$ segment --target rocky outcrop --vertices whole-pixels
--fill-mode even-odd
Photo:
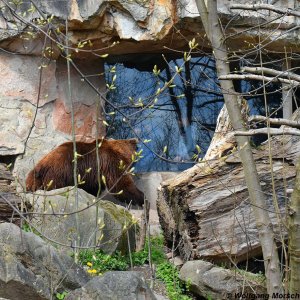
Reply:
[[[110,201],[100,200],[96,202],[95,197],[85,192],[84,190],[78,189],[77,200],[78,198],[78,209],[76,209],[76,200],[74,188],[63,188],[47,192],[39,191],[35,194],[27,194],[26,199],[32,204],[34,213],[30,219],[30,222],[41,234],[59,245],[67,247],[74,245],[74,241],[79,239],[81,247],[89,247],[94,248],[95,246],[107,253],[111,254],[117,249],[125,253],[128,248],[128,237],[130,238],[131,246],[133,250],[135,246],[135,240],[133,220],[132,216],[125,208],[116,205]]]
[[[105,300],[114,299],[128,299],[155,300],[156,298],[151,290],[147,285],[141,273],[137,272],[120,272],[116,271],[112,272],[108,272],[103,275],[92,278],[79,266],[75,264],[73,258],[63,253],[32,232],[25,232],[15,225],[8,223],[1,223],[0,228],[0,299],[27,300],[41,300],[52,299],[58,294],[67,294],[66,299],[82,299],[89,300],[101,299]]]
[[[241,295],[248,295],[255,299],[255,295],[263,295],[268,293],[265,286],[263,277],[260,275],[256,275],[248,272],[242,271],[237,272],[232,270],[222,268],[205,261],[198,260],[196,261],[190,261],[185,263],[181,269],[179,275],[180,279],[186,282],[190,287],[190,291],[201,297],[216,299],[237,299],[241,297]]]
[[[200,49],[209,49],[209,45],[204,34],[197,8],[194,0],[175,1],[171,0],[135,1],[54,1],[50,2],[44,0],[29,2],[14,2],[4,1],[0,16],[0,47],[5,50],[0,53],[1,84],[0,91],[0,156],[9,155],[19,155],[15,167],[15,173],[21,180],[40,158],[61,143],[71,139],[71,98],[73,103],[74,119],[74,132],[78,140],[93,139],[96,135],[102,136],[105,130],[101,108],[102,101],[97,105],[99,98],[95,91],[85,81],[84,76],[89,75],[88,79],[98,91],[104,92],[106,88],[102,74],[104,70],[104,60],[98,55],[109,54],[105,61],[110,62],[123,62],[133,66],[139,61],[139,68],[152,69],[154,64],[159,64],[162,59],[160,53],[170,53],[169,49],[184,50],[188,49],[188,41],[195,37]],[[220,0],[217,5],[224,27],[234,39],[234,43],[227,42],[229,46],[239,49],[247,48],[257,34],[255,30],[247,30],[259,20],[273,23],[274,30],[270,36],[268,29],[261,28],[261,38],[266,40],[265,48],[282,49],[282,43],[297,48],[298,38],[292,31],[282,34],[282,30],[297,25],[294,16],[285,16],[284,21],[274,18],[275,13],[267,11],[257,12],[231,9],[232,4],[249,4],[249,1],[238,1]],[[64,37],[59,35],[64,30],[68,19],[69,40],[71,57],[82,74],[70,68],[71,96],[69,94],[65,53],[60,57],[60,50],[54,42],[57,38],[60,43],[64,43]],[[280,0],[274,4],[274,8],[287,9],[286,1]],[[292,0],[287,4],[289,8],[296,8],[299,2]],[[47,28],[52,30],[53,34],[45,38],[45,34]],[[99,113],[98,123],[96,111]],[[145,56],[146,52],[152,55]]]
[[[7,223],[1,223],[0,228],[0,297],[17,300],[34,300],[51,299],[58,292],[73,290],[82,286],[88,282],[89,278],[85,271],[75,264],[71,257],[61,253],[32,232],[25,232],[15,225]]]
[[[106,272],[103,276],[94,278],[81,288],[74,291],[68,294],[65,300],[75,300],[79,299],[92,300],[96,299],[99,300],[117,300],[121,299],[134,300],[138,299],[141,300],[155,300],[156,298],[153,293],[147,285],[141,273],[137,272],[125,272],[121,271],[117,272],[115,271],[113,272]]]
[[[202,47],[209,48],[202,26],[197,8],[194,0],[175,1],[171,0],[157,1],[159,0],[145,1],[141,0],[129,1],[120,0],[116,1],[106,1],[88,2],[75,0],[66,2],[55,1],[50,5],[47,0],[35,2],[36,8],[32,10],[30,2],[21,3],[17,8],[15,4],[6,2],[6,7],[0,16],[1,31],[0,36],[1,45],[10,50],[27,54],[32,53],[38,54],[43,45],[40,35],[33,34],[34,39],[21,39],[20,31],[26,27],[25,22],[33,22],[32,26],[38,26],[42,22],[36,19],[43,17],[48,18],[53,15],[52,24],[64,27],[67,19],[70,32],[71,42],[75,45],[82,41],[90,40],[89,49],[100,49],[97,53],[105,51],[115,55],[134,53],[155,52],[165,52],[164,46],[179,49],[186,47],[186,41],[197,35]],[[248,48],[249,41],[257,35],[255,30],[245,30],[257,24],[257,19],[278,27],[273,32],[271,36],[267,34],[268,28],[261,27],[262,38],[266,37],[268,41],[273,41],[272,46],[266,43],[266,47],[279,47],[283,40],[293,46],[297,47],[298,37],[291,32],[282,36],[281,30],[297,25],[294,16],[287,14],[283,20],[275,19],[276,13],[268,10],[252,11],[245,11],[231,8],[235,4],[256,4],[258,1],[242,1],[218,0],[218,10],[225,27],[236,43],[228,43],[233,49]],[[284,10],[297,8],[298,4],[296,0],[290,0],[288,3],[284,0],[274,2],[274,7]],[[90,53],[83,51],[78,51],[78,57],[88,57]],[[116,41],[120,42],[110,49],[104,49]],[[18,20],[11,11],[16,11],[22,20]],[[280,42],[274,42],[277,38]],[[59,54],[56,50],[54,55]],[[240,36],[235,35],[241,32]]]

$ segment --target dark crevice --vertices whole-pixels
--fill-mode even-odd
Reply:
[[[15,163],[16,159],[19,156],[17,155],[0,155],[0,163],[8,165],[10,165],[10,169],[12,169]]]

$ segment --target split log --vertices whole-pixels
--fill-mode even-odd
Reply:
[[[226,262],[231,261],[240,262],[252,257],[262,254],[255,222],[242,167],[237,150],[227,156],[223,156],[218,159],[204,161],[187,170],[174,178],[161,184],[157,206],[161,224],[166,240],[172,243],[174,237],[180,254],[184,260],[202,259],[211,260],[215,262]],[[290,193],[293,189],[296,171],[295,165],[300,152],[300,137],[287,137],[279,136],[270,139],[273,162],[273,180],[271,174],[271,169],[269,161],[269,147],[267,143],[253,150],[259,175],[263,190],[267,197],[267,206],[278,243],[287,238],[285,214],[289,199]],[[275,196],[278,202],[280,212],[276,213],[272,186],[272,179],[275,184]],[[213,156],[217,157],[215,151]],[[224,139],[228,140],[225,135]]]
[[[215,133],[213,137],[209,147],[205,155],[204,160],[212,160],[217,159],[225,155],[228,151],[236,146],[236,140],[234,135],[233,128],[230,122],[227,110],[225,104],[219,114],[217,120]],[[249,108],[248,103],[244,100],[241,101],[242,115],[243,119],[246,121],[248,120],[248,116]]]

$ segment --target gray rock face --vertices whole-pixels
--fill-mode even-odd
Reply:
[[[92,39],[96,49],[107,47],[107,42],[113,42],[116,38],[120,40],[120,44],[110,50],[115,54],[122,54],[144,52],[145,47],[131,41],[150,41],[152,51],[164,51],[163,47],[170,41],[177,47],[186,47],[186,43],[180,34],[172,34],[172,28],[185,29],[184,36],[189,41],[196,33],[203,34],[203,28],[198,11],[195,0],[184,0],[179,2],[170,0],[152,2],[144,0],[127,1],[123,0],[109,1],[105,0],[97,1],[93,0],[51,1],[42,0],[34,2],[45,18],[53,15],[55,26],[58,22],[62,27],[67,18],[74,45],[81,40]],[[233,4],[257,4],[256,0],[218,0],[218,11],[223,23],[230,23],[230,29],[236,32],[242,32],[241,37],[237,44],[235,35],[235,43],[227,43],[232,47],[240,48],[239,42],[245,47],[249,47],[242,42],[256,36],[256,30],[244,31],[257,24],[257,20],[272,22],[273,26],[284,23],[284,26],[279,26],[270,36],[269,31],[261,31],[262,36],[270,40],[279,39],[287,41],[297,47],[299,38],[293,32],[282,34],[282,30],[297,25],[295,16],[287,16],[282,19],[273,18],[278,15],[273,12],[250,11],[238,9],[232,9]],[[30,1],[24,1],[17,5],[11,3],[3,8],[0,13],[0,43],[7,49],[27,54],[37,53],[37,48],[42,49],[41,37],[36,36],[32,39],[26,40],[20,37],[20,33],[26,26],[24,21],[29,22],[41,17],[38,12],[31,9]],[[297,9],[299,5],[296,0],[285,1],[281,0],[274,3],[275,8],[284,10],[289,9]],[[207,47],[207,41],[204,37],[198,40],[203,46]],[[23,19],[19,20],[12,15],[11,10],[15,11]],[[277,47],[281,49],[281,44],[265,47]],[[82,29],[91,31],[82,33]],[[234,17],[239,14],[239,18]]]
[[[42,214],[34,216],[31,222],[42,234],[51,239],[68,247],[72,245],[76,239],[78,234],[80,238],[80,245],[84,247],[93,247],[95,244],[100,248],[107,253],[112,253],[118,249],[126,250],[128,246],[127,237],[125,227],[129,228],[133,221],[131,214],[124,208],[109,201],[99,201],[98,206],[98,212],[96,213],[95,197],[78,188],[78,213],[74,214],[76,210],[74,189],[68,188],[57,189],[47,192],[39,191],[34,195],[30,193],[26,194],[26,198],[33,206],[34,211]],[[134,247],[134,235],[133,226],[129,233],[131,242],[131,246]],[[76,224],[76,217],[80,225],[77,233]]]
[[[155,300],[156,298],[150,289],[147,285],[141,273],[137,272],[131,272],[115,271],[106,273],[101,277],[96,277],[88,282],[85,286],[72,292],[68,294],[65,300],[124,300]]]
[[[16,155],[24,152],[25,148],[25,141],[29,134],[31,129],[35,113],[35,105],[37,104],[39,75],[38,68],[41,62],[39,58],[35,57],[12,56],[5,54],[0,54],[0,68],[2,71],[0,93],[0,155]],[[56,90],[55,69],[55,64],[51,63],[44,71],[44,76],[41,83],[42,87],[39,105],[42,106],[52,102],[57,96]],[[44,114],[41,114],[35,124],[37,127],[31,132],[35,135],[39,135],[44,132],[39,127],[45,127],[43,120]]]
[[[57,146],[69,140],[72,129],[71,120],[71,106],[67,91],[67,82],[64,62],[58,60],[44,65],[40,57],[15,55],[7,54],[0,52],[0,68],[2,72],[0,90],[0,156],[19,155],[15,164],[14,173],[23,181],[26,175],[44,155],[48,153]],[[96,137],[96,105],[97,95],[74,71],[71,72],[74,109],[76,117],[75,127],[76,139],[84,141]],[[103,62],[95,63],[84,62],[80,67],[83,72],[98,72],[103,70]],[[105,85],[104,79],[91,80],[99,90],[103,90]],[[102,133],[101,125],[98,129],[100,136]],[[39,91],[39,83],[41,83],[41,88]]]
[[[0,87],[0,155],[24,154],[18,157],[15,165],[14,172],[23,181],[26,175],[42,157],[59,145],[71,139],[70,134],[72,130],[71,115],[71,106],[67,91],[67,80],[65,76],[65,65],[61,61],[52,62],[49,66],[42,69],[42,83],[38,108],[36,107],[38,96],[40,57],[10,56],[0,54],[0,68],[4,70],[3,83]],[[83,141],[89,140],[96,136],[96,104],[97,95],[86,83],[81,81],[76,72],[71,72],[74,113],[76,117],[75,126],[76,139]],[[81,66],[83,72],[99,72],[103,67],[103,62],[98,63],[86,63]],[[98,82],[92,81],[99,89],[104,85],[104,81],[98,79]],[[102,129],[98,128],[99,135],[103,134]]]
[[[44,40],[43,34],[33,34],[32,38],[22,35],[22,30],[29,27],[24,22],[36,22],[37,26],[37,18],[41,17],[38,11],[31,8],[31,1],[22,1],[18,4],[5,1],[0,13],[0,45],[3,49],[25,55],[12,55],[2,52],[0,54],[1,84],[0,89],[0,155],[19,155],[15,165],[15,173],[22,181],[27,173],[41,157],[63,142],[71,139],[71,119],[65,61],[59,55],[58,49],[54,46],[50,64],[42,59]],[[80,69],[85,75],[102,73],[104,69],[103,62],[84,51],[104,48],[110,56],[126,54],[117,60],[137,60],[136,53],[153,52],[166,52],[165,45],[180,49],[186,48],[187,41],[199,34],[198,45],[208,47],[194,0],[184,0],[179,2],[168,0],[151,2],[142,0],[130,1],[121,0],[115,1],[86,1],[82,0],[62,1],[49,1],[42,0],[34,2],[46,17],[53,16],[53,26],[58,26],[62,29],[65,25],[65,19],[69,20],[70,45],[76,47],[80,41],[92,40],[91,48],[78,49],[72,55]],[[77,140],[94,138],[96,134],[96,101],[99,97],[73,69],[71,77],[75,119],[75,132]],[[226,0],[218,0],[218,9],[225,27],[227,20],[233,26],[233,32],[247,32],[246,36],[242,33],[238,41],[228,44],[239,49],[256,32],[244,30],[257,23],[257,17],[261,12],[245,11],[237,18],[233,18],[240,10],[230,10],[230,5],[237,3],[256,3],[256,1]],[[281,26],[270,35],[266,30],[267,39],[273,40],[277,38],[283,39],[298,48],[298,37],[293,31],[282,34]],[[105,81],[103,77],[89,77],[98,90],[105,91]],[[279,22],[288,27],[296,26],[294,17],[290,16]],[[274,5],[279,8],[286,8],[286,2],[280,0]],[[173,34],[174,25],[184,32],[184,39],[182,34]],[[295,0],[290,0],[288,6],[297,8],[299,3]],[[18,21],[11,11],[15,11],[23,19]],[[105,133],[105,128],[99,125],[99,136]],[[270,47],[277,47],[281,51],[283,46],[277,42]],[[268,22],[274,15],[263,14]],[[115,41],[119,41],[116,45],[105,49]],[[39,90],[40,72],[42,72],[40,93]],[[46,46],[51,46],[49,40]],[[134,54],[129,59],[129,53]],[[235,24],[240,26],[234,29]]]
[[[180,271],[180,279],[186,282],[189,282],[191,291],[200,296],[205,297],[211,297],[211,299],[232,299],[235,297],[228,296],[237,293],[265,294],[267,293],[266,288],[255,280],[255,274],[245,272],[245,276],[230,270],[218,267],[206,261],[196,260],[198,261],[189,261],[184,264]]]
[[[52,295],[59,291],[73,290],[82,286],[88,282],[89,277],[84,270],[79,267],[74,263],[72,258],[59,252],[52,246],[48,244],[38,236],[30,232],[25,232],[15,225],[8,223],[2,223],[0,226],[0,296],[8,299],[21,300],[50,299]]]

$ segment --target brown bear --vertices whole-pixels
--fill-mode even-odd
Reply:
[[[123,190],[121,194],[115,195],[120,201],[128,203],[132,200],[132,204],[142,206],[144,202],[144,194],[135,185],[132,176],[126,172],[132,163],[132,156],[136,149],[137,143],[137,139],[121,140],[111,140],[103,139],[98,141],[100,146],[98,150],[99,154],[100,178],[105,177],[105,184],[109,191],[113,193],[117,193]],[[50,190],[74,185],[73,167],[74,168],[73,142],[66,142],[53,150],[41,159],[37,164],[34,169],[29,172],[26,179],[26,190],[33,192],[39,189]],[[97,168],[96,145],[95,141],[89,143],[85,142],[76,142],[77,162],[77,174],[79,174],[82,182],[79,187],[96,196],[99,190]],[[100,190],[105,187],[102,179]]]

